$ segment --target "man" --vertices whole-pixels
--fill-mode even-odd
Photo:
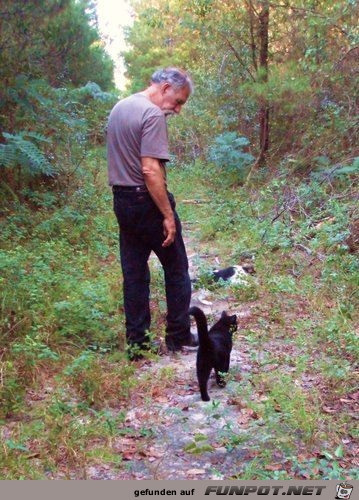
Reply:
[[[172,194],[167,191],[165,162],[169,160],[166,115],[180,113],[192,90],[192,82],[185,72],[176,68],[168,68],[155,72],[147,89],[124,99],[117,103],[110,114],[107,134],[109,183],[112,187],[114,198],[114,210],[120,227],[120,253],[123,276],[124,304],[126,320],[126,335],[130,359],[137,359],[142,356],[137,352],[151,348],[149,340],[146,335],[150,327],[149,289],[150,277],[148,262],[151,251],[155,252],[164,268],[167,308],[166,346],[171,351],[180,351],[182,346],[194,346],[198,344],[191,334],[188,312],[191,294],[191,284],[188,272],[188,262],[181,231],[181,224],[175,209],[175,202]]]

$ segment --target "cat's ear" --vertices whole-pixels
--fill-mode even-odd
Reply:
[[[227,311],[223,311],[221,315],[221,319],[226,319],[228,316],[226,312]]]

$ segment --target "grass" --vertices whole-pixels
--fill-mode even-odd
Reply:
[[[356,287],[358,276],[358,263],[345,245],[352,200],[337,198],[331,187],[281,178],[250,188],[236,186],[213,166],[198,163],[169,170],[169,186],[173,185],[182,221],[194,230],[198,252],[212,255],[199,270],[199,286],[206,286],[217,298],[230,300],[234,307],[250,304],[252,316],[240,322],[243,344],[250,352],[251,371],[228,380],[228,392],[243,419],[241,434],[232,426],[222,429],[216,444],[231,450],[249,449],[250,454],[238,470],[238,479],[355,479],[351,448],[356,436],[350,396],[357,390],[353,374],[358,348],[355,328],[357,321]],[[126,414],[130,406],[142,399],[149,411],[163,390],[177,383],[173,369],[164,367],[150,376],[138,377],[137,368],[125,358],[124,314],[117,244],[117,226],[112,211],[111,195],[106,187],[103,152],[100,148],[93,155],[82,178],[64,203],[58,204],[56,197],[33,196],[37,206],[15,205],[7,208],[1,221],[0,394],[1,398],[2,450],[0,466],[2,479],[85,478],[89,466],[105,462],[117,471],[127,467],[115,447],[116,440],[124,436],[134,437],[139,449],[156,436],[150,415],[139,432],[126,423]],[[216,254],[223,266],[242,263],[253,257],[257,274],[248,287],[208,284],[208,272]],[[165,308],[161,271],[152,263],[152,336],[163,336]],[[198,434],[188,445],[188,454],[210,452],[213,446]],[[278,215],[286,202],[283,193],[289,189],[295,202],[293,209]],[[209,418],[217,418],[219,410],[214,401],[209,410]]]

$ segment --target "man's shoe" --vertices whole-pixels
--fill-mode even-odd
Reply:
[[[199,346],[198,335],[194,334],[191,333],[189,339],[185,341],[183,341],[180,345],[167,342],[167,347],[170,352],[177,352],[181,351],[182,347],[197,347]]]
[[[197,347],[199,346],[199,342],[198,335],[196,334],[191,333],[190,339],[181,345],[188,347]]]

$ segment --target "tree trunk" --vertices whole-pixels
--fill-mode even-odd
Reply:
[[[259,55],[258,82],[268,82],[268,47],[269,43],[268,39],[269,21],[269,0],[260,1],[261,9],[258,15],[259,24],[258,35],[260,48]],[[259,121],[260,131],[259,135],[260,151],[259,156],[256,163],[260,166],[265,166],[266,158],[269,148],[269,105],[267,99],[263,98],[260,103],[259,116]]]
[[[252,63],[255,70],[257,73],[258,68],[257,61],[257,48],[255,38],[255,13],[253,4],[251,0],[246,0],[248,1],[245,1],[246,8],[249,16],[249,26],[250,44],[250,48],[252,60]]]

